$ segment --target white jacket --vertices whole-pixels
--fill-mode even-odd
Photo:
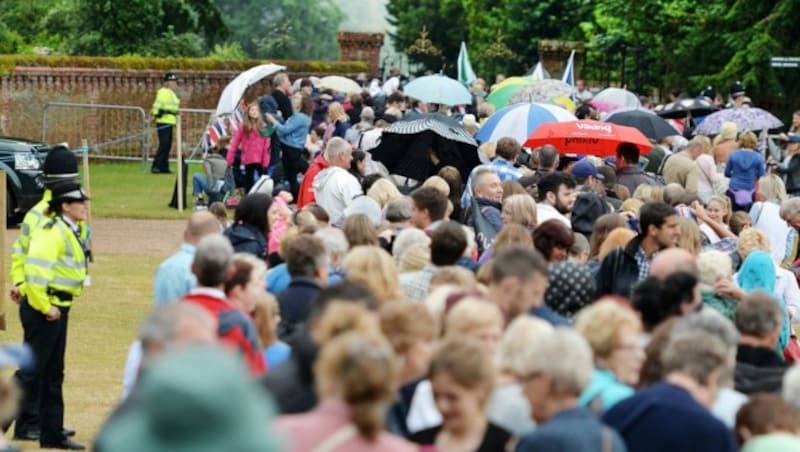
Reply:
[[[330,167],[317,174],[312,184],[312,188],[315,194],[316,203],[325,209],[329,216],[332,223],[337,224],[341,219],[344,213],[345,207],[357,196],[363,194],[360,184],[356,178],[345,169],[338,167]]]

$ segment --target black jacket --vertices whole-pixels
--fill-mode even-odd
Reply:
[[[277,104],[278,111],[281,113],[283,121],[285,121],[291,117],[293,113],[293,109],[291,101],[287,95],[281,91],[276,89],[272,92],[272,96]]]
[[[749,395],[758,392],[768,392],[777,393],[781,391],[783,377],[788,365],[776,354],[775,350],[761,347],[754,347],[740,344],[737,350],[737,360],[735,370],[735,390]]]
[[[310,278],[300,277],[292,278],[292,279],[287,289],[277,295],[278,302],[281,316],[281,322],[278,329],[278,338],[285,339],[292,335],[298,326],[308,320],[312,301],[317,297],[321,289],[320,285],[314,280]]]
[[[313,365],[318,352],[318,346],[314,343],[306,326],[301,326],[288,341],[292,348],[291,356],[277,367],[270,369],[268,373],[260,379],[260,383],[274,399],[280,414],[294,414],[307,412],[314,408],[318,401],[315,389],[313,371]]]
[[[606,295],[619,295],[630,299],[634,286],[639,282],[639,266],[635,257],[644,236],[640,235],[631,240],[624,248],[618,248],[609,253],[601,263],[598,271],[596,275],[596,298]]]
[[[244,224],[235,224],[224,231],[224,235],[230,240],[235,252],[249,253],[261,259],[266,261],[267,255],[267,240],[264,234],[256,228],[250,225]]]
[[[800,193],[800,155],[795,154],[791,157],[786,168],[780,165],[776,167],[778,173],[785,176],[786,187],[787,193],[795,195]]]

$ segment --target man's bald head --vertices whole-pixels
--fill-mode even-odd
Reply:
[[[650,267],[650,275],[659,279],[664,280],[676,272],[684,272],[689,273],[697,277],[699,273],[696,261],[693,255],[687,251],[681,248],[668,248],[657,253],[652,260]]]
[[[220,232],[221,226],[219,220],[213,214],[208,211],[199,211],[193,213],[189,218],[186,229],[184,232],[184,242],[195,245],[204,237],[209,234]]]

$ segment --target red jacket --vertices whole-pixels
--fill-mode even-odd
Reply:
[[[310,203],[315,202],[315,196],[313,190],[313,181],[317,174],[329,167],[329,163],[324,159],[323,155],[319,155],[308,168],[303,178],[299,191],[297,203],[297,208],[299,209]]]
[[[256,329],[250,317],[243,311],[234,305],[228,300],[220,297],[221,292],[214,289],[204,288],[195,288],[183,299],[207,310],[218,321],[218,336],[222,342],[232,345],[241,352],[251,371],[256,377],[267,372],[264,357],[259,345],[259,341]]]

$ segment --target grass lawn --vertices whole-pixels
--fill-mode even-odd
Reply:
[[[83,295],[79,297],[70,313],[64,389],[65,399],[65,426],[78,430],[77,441],[87,445],[91,444],[97,431],[116,404],[121,393],[122,373],[128,348],[136,336],[139,322],[151,309],[153,271],[164,256],[108,255],[98,255],[90,268],[93,285],[85,289]],[[15,305],[7,305],[8,329],[4,334],[6,342],[18,342],[22,340],[22,331]],[[30,450],[37,450],[38,442],[17,442],[17,446]]]
[[[168,175],[150,174],[148,165],[147,172],[143,172],[141,162],[109,163],[92,161],[90,165],[91,187],[91,205],[92,215],[113,218],[176,219],[187,218],[192,210],[191,193],[192,189],[191,178],[192,173],[202,173],[201,164],[190,164],[188,173],[187,198],[188,205],[182,214],[169,206],[177,175]],[[178,165],[171,163],[171,171],[175,171]]]

